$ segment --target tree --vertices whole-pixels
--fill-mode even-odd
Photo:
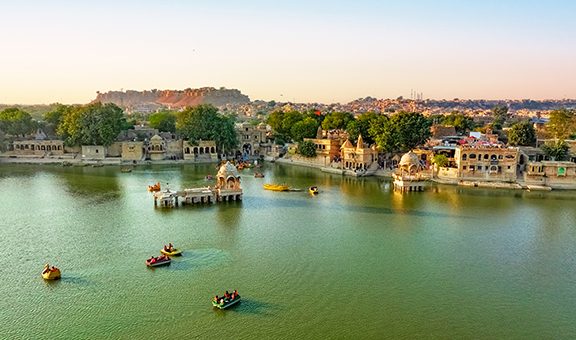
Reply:
[[[314,138],[317,132],[319,124],[315,119],[310,117],[306,117],[306,118],[294,124],[291,129],[291,135],[294,141],[301,142],[305,138]]]
[[[231,151],[237,147],[238,142],[234,126],[236,118],[233,116],[224,116],[219,114],[217,108],[209,104],[204,104],[192,107],[178,113],[176,117],[176,129],[183,137],[187,138],[189,142],[193,144],[200,140],[214,140],[218,149],[225,152]]]
[[[533,125],[526,121],[524,121],[513,125],[508,132],[508,142],[510,145],[517,146],[519,145],[524,146],[533,146],[536,142],[536,133]]]
[[[66,107],[61,110],[60,122],[57,129],[57,134],[64,140],[67,145],[111,145],[117,137],[121,130],[127,127],[127,123],[121,108],[112,103],[103,104],[98,102],[82,106],[79,105]]]
[[[492,110],[494,119],[493,119],[492,123],[492,127],[496,130],[500,130],[509,117],[508,112],[508,107],[504,105],[498,105],[492,108]]]
[[[471,131],[475,128],[475,124],[474,120],[470,117],[460,113],[458,111],[454,111],[449,115],[442,117],[441,121],[443,125],[452,126],[454,127],[457,133],[462,134],[466,133],[467,131]]]
[[[18,136],[24,136],[34,131],[35,125],[30,114],[29,113],[18,108],[8,108],[0,111],[0,130],[4,131],[7,134]]]
[[[366,143],[371,144],[375,142],[372,136],[369,131],[370,125],[373,121],[377,119],[378,115],[373,112],[367,112],[358,116],[356,119],[349,121],[346,127],[350,140],[357,140],[358,136],[361,135]]]
[[[299,142],[298,151],[302,156],[307,157],[315,157],[316,155],[316,147],[314,143],[310,141],[304,141],[300,143]]]
[[[324,130],[341,129],[346,129],[348,122],[353,121],[354,117],[351,113],[345,112],[332,112],[327,114],[322,122],[322,127]]]
[[[388,119],[384,119],[380,118],[372,123],[369,130],[378,145],[384,150],[389,152],[404,151],[408,151],[419,145],[424,144],[431,135],[430,130],[431,122],[420,113],[410,112],[399,112],[394,114]]]
[[[557,140],[548,142],[541,146],[541,148],[544,152],[546,156],[548,156],[551,160],[556,161],[562,161],[567,160],[568,156],[569,147],[564,140]]]
[[[176,117],[173,111],[160,111],[149,116],[148,122],[150,127],[157,129],[160,131],[167,132],[176,133]]]
[[[444,167],[448,166],[449,162],[449,160],[447,156],[443,154],[437,154],[433,156],[433,158],[432,162],[438,166],[439,167]]]
[[[550,133],[553,138],[560,139],[564,140],[576,132],[576,116],[574,110],[570,110],[563,108],[562,109],[551,111],[549,121],[546,125],[546,130]]]

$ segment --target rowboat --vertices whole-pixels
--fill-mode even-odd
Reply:
[[[171,261],[170,257],[163,255],[162,256],[156,257],[152,257],[151,259],[147,259],[146,262],[145,262],[148,267],[156,267],[165,265],[169,265],[171,262]]]
[[[240,302],[241,298],[240,294],[236,294],[233,299],[231,297],[229,298],[220,297],[217,302],[214,297],[212,300],[212,305],[217,308],[221,309],[225,309],[230,307]]]
[[[44,268],[42,275],[43,279],[48,280],[56,280],[61,278],[61,273],[59,269],[53,266],[51,268],[47,263]]]
[[[274,191],[286,191],[290,190],[288,186],[289,185],[281,184],[273,184],[269,183],[263,185],[264,189]]]

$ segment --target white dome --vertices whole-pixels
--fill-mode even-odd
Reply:
[[[420,164],[418,156],[414,153],[410,151],[402,156],[399,165],[402,166],[409,166],[414,165],[418,166]]]
[[[228,161],[227,160],[226,164],[223,164],[220,168],[217,174],[217,177],[221,177],[226,178],[231,177],[238,178],[239,176],[238,170],[237,170],[236,166],[235,166]]]

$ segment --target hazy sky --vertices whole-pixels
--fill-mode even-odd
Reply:
[[[197,88],[206,86],[236,88],[254,99],[307,102],[346,102],[361,97],[394,98],[398,96],[410,97],[411,89],[423,93],[424,98],[464,98],[511,99],[576,98],[576,1],[531,0],[466,1],[370,1],[366,0],[344,1],[225,1],[221,0],[199,1],[169,0],[107,1],[14,1],[0,0],[0,103],[86,103],[95,98],[96,91]]]

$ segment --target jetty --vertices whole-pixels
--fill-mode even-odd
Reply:
[[[242,189],[240,185],[240,177],[237,168],[229,162],[225,162],[220,168],[216,176],[216,182],[214,186],[210,186],[194,188],[189,188],[175,191],[168,189],[153,193],[155,207],[156,206],[171,208],[180,205],[203,204],[207,203],[210,204],[218,202],[237,201],[242,200]]]

